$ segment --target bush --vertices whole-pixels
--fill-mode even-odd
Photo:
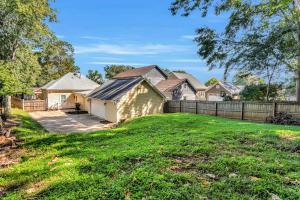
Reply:
[[[292,115],[285,112],[280,112],[275,115],[276,116],[271,116],[266,119],[267,122],[270,123],[285,125],[300,125],[300,119],[294,118]]]

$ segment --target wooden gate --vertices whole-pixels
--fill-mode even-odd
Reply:
[[[14,97],[12,99],[12,106],[16,108],[22,109],[22,110],[30,112],[37,111],[43,111],[47,110],[46,103],[46,101],[44,100],[25,100]]]
[[[29,112],[36,111],[45,111],[46,109],[46,105],[45,100],[25,100],[24,103],[24,109],[22,109]]]

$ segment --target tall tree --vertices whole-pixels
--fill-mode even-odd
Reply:
[[[206,87],[207,85],[207,87],[215,84],[219,82],[219,80],[214,77],[210,78],[205,84]]]
[[[101,73],[97,70],[88,70],[87,79],[88,77],[91,81],[92,80],[97,83],[101,85],[104,83],[104,80]]]
[[[78,68],[75,64],[74,53],[74,49],[71,44],[68,43],[64,41],[59,40],[55,37],[51,38],[48,42],[44,44],[40,50],[36,54],[38,55],[39,59],[38,59],[40,64],[42,68],[42,72],[38,79],[37,85],[42,86],[51,81],[59,78],[69,72],[74,72],[79,71],[79,66]]]
[[[269,70],[266,68],[283,68],[292,70],[295,72],[297,80],[297,100],[300,101],[300,8],[298,0],[270,0],[258,1],[236,0],[174,0],[171,6],[171,12],[176,15],[179,11],[183,16],[187,16],[192,12],[196,10],[200,11],[202,18],[206,16],[212,6],[216,15],[229,16],[224,32],[218,32],[208,27],[202,27],[197,30],[198,35],[195,39],[199,46],[199,55],[204,58],[211,69],[221,66],[225,68],[225,75],[229,70],[245,68],[255,70]]]
[[[234,83],[232,84],[244,86],[250,85],[254,85],[263,84],[264,82],[264,80],[260,78],[251,72],[243,71],[238,71],[234,76],[232,82]]]
[[[116,75],[122,72],[124,72],[130,69],[134,69],[135,68],[131,66],[121,65],[109,65],[104,68],[105,73],[105,77],[108,79],[111,79]]]

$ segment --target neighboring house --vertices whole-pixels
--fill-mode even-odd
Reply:
[[[108,121],[117,123],[131,118],[152,114],[161,113],[163,112],[163,107],[165,98],[163,94],[146,79],[141,76],[126,77],[122,78],[120,76],[116,79],[113,79],[108,81],[98,88],[93,91],[88,95],[90,108],[89,109],[91,114],[99,117],[104,119]]]
[[[241,89],[231,83],[222,81],[219,81],[219,82],[211,86],[205,91],[206,95],[206,99],[209,101],[223,101],[223,100],[225,96],[229,96],[233,98],[235,100],[239,100],[240,98],[239,94],[241,91]]]
[[[196,90],[190,82],[186,79],[169,79],[167,80],[163,80],[159,82],[156,86],[162,93],[166,96],[167,100],[196,100]]]
[[[205,85],[201,84],[199,80],[192,75],[187,73],[172,72],[170,76],[169,75],[169,79],[187,79],[196,90],[197,91],[196,95],[196,99],[199,100],[206,100],[205,93],[205,92],[207,88]]]
[[[86,95],[99,86],[100,85],[82,75],[72,73],[68,73],[58,80],[54,80],[42,87],[43,98],[47,103],[47,107],[49,110],[64,109],[71,109],[75,107],[75,103],[80,103],[82,110],[88,111],[89,107],[87,100]]]
[[[137,77],[139,76],[144,78],[151,82],[152,85],[155,85],[162,80],[164,80],[168,79],[168,75],[161,69],[157,66],[156,65],[152,65],[152,66],[137,68],[125,71],[125,72],[120,73],[113,77],[115,79],[133,77]]]

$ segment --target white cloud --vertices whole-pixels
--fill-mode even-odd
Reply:
[[[124,65],[139,66],[145,66],[150,64],[140,63],[122,62],[106,61],[97,62],[97,61],[95,62],[90,62],[87,64],[98,65],[113,65],[111,64],[120,65]]]
[[[168,62],[172,62],[187,63],[204,63],[204,61],[200,59],[171,59],[173,60],[168,60]]]
[[[181,39],[194,40],[196,36],[197,35],[185,35],[181,36]]]
[[[179,45],[175,45],[153,44],[142,45],[130,44],[121,45],[115,44],[97,44],[99,45],[83,46],[75,46],[75,53],[78,54],[96,53],[100,53],[116,55],[152,55],[164,53],[181,52],[187,51],[191,49],[189,46]]]
[[[82,39],[95,40],[110,40],[108,38],[95,36],[85,35],[87,36],[83,36],[79,37]]]
[[[58,38],[61,39],[62,39],[66,37],[63,35],[57,35]]]

